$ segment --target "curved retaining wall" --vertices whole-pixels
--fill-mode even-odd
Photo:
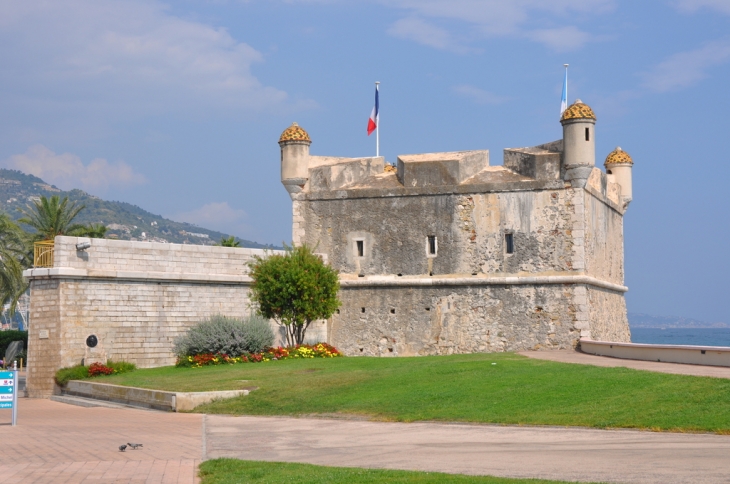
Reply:
[[[580,343],[580,348],[582,352],[599,356],[606,356],[625,359],[679,363],[701,365],[730,367],[730,347],[697,346],[681,345],[664,345],[595,341],[581,338]]]

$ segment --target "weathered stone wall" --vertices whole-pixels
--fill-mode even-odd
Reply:
[[[327,257],[332,266],[343,274],[342,307],[331,323],[330,340],[349,354],[440,354],[446,352],[498,351],[568,347],[576,345],[580,337],[628,337],[623,282],[623,245],[622,214],[599,193],[577,188],[452,193],[448,187],[428,194],[398,196],[383,189],[380,197],[347,192],[337,199],[309,195],[309,199],[297,201],[302,239]],[[437,236],[438,254],[429,255],[427,236]],[[507,254],[504,234],[513,234],[515,253]],[[358,256],[357,241],[363,241],[363,257]],[[493,278],[509,278],[505,286]],[[589,292],[596,285],[605,289]]]
[[[248,273],[247,263],[256,255],[262,255],[265,251],[260,249],[232,248],[227,247],[139,242],[103,239],[92,239],[73,237],[57,237],[54,246],[54,267],[99,271],[98,276],[111,271],[155,273],[179,276],[185,274],[232,276],[244,277]],[[83,240],[91,243],[91,247],[83,251],[77,251],[75,245]]]
[[[590,193],[582,191],[585,207],[585,236],[584,240],[585,252],[586,273],[604,280],[620,284],[624,283],[623,215]]]
[[[141,368],[175,364],[172,351],[174,339],[195,323],[214,314],[242,317],[251,312],[248,295],[250,282],[246,264],[255,255],[264,255],[262,250],[103,240],[94,239],[87,251],[76,251],[75,244],[85,239],[71,237],[56,237],[54,267],[47,269],[35,269],[25,272],[31,281],[31,299],[28,354],[28,390],[31,396],[49,396],[53,390],[53,376],[59,368],[80,364],[85,357],[87,336],[95,334],[109,359],[133,362]],[[309,340],[326,340],[326,323],[319,322],[308,330]],[[281,328],[272,323],[278,335],[277,344],[283,343]],[[42,330],[48,330],[48,338],[40,338]]]
[[[630,342],[631,338],[630,328],[628,322],[626,305],[623,293],[619,293],[614,291],[592,287],[587,290],[590,310],[590,321],[591,339],[599,341]]]
[[[30,321],[27,354],[27,378],[26,388],[31,397],[47,396],[53,393],[55,372],[61,367],[60,362],[64,351],[62,335],[62,328],[60,324],[60,282],[56,280],[41,280],[32,282],[30,305]]]
[[[515,351],[527,349],[556,349],[574,347],[580,337],[580,330],[575,327],[575,312],[572,306],[573,285],[502,285],[475,287],[409,287],[345,288],[341,294],[343,304],[338,314],[332,317],[329,341],[349,355],[390,356],[430,355],[460,353]]]
[[[321,253],[325,253],[334,268],[344,273],[421,275],[430,274],[510,273],[572,270],[574,214],[571,189],[535,191],[463,194],[447,194],[405,197],[359,198],[297,202],[297,215],[303,219],[297,227],[306,226],[304,241]],[[437,236],[438,249],[436,257],[429,257],[427,250],[428,235]],[[507,254],[505,250],[505,233],[513,233],[515,254]],[[356,240],[364,240],[363,258],[356,255]]]

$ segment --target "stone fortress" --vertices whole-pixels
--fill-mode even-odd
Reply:
[[[631,199],[631,158],[618,148],[606,158],[606,173],[595,167],[595,115],[587,105],[577,101],[562,114],[563,140],[533,147],[505,150],[503,166],[490,166],[487,150],[398,156],[397,167],[386,165],[383,158],[340,158],[309,155],[310,136],[294,123],[280,137],[282,181],[293,201],[293,243],[309,245],[340,273],[342,308],[328,320],[318,322],[307,331],[308,340],[327,341],[350,355],[422,355],[574,347],[581,338],[617,342],[630,342],[623,286],[623,215]],[[265,250],[82,238],[60,236],[44,250],[51,251],[25,273],[31,289],[27,389],[30,397],[47,397],[59,390],[53,376],[59,368],[111,359],[132,362],[143,368],[174,364],[173,341],[193,324],[213,314],[241,317],[250,313],[248,263]]]
[[[629,343],[630,337],[624,294],[623,216],[632,198],[632,158],[618,147],[605,160],[606,173],[595,166],[595,113],[579,99],[562,114],[563,139],[537,146],[504,150],[504,166],[490,166],[488,150],[398,156],[396,167],[384,163],[384,158],[340,158],[309,155],[310,135],[294,122],[280,137],[282,182],[293,202],[293,244],[308,244],[340,273],[342,307],[328,322],[328,341],[350,355],[416,355],[568,348],[576,346],[580,338]]]

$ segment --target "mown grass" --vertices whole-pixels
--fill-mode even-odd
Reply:
[[[307,484],[329,484],[340,483],[357,484],[361,483],[418,484],[444,483],[449,484],[558,484],[566,481],[560,481],[529,479],[515,479],[484,476],[472,476],[425,472],[333,467],[328,467],[305,464],[236,460],[224,458],[206,461],[200,465],[200,474],[202,478],[202,484],[232,484],[245,483],[268,484],[290,483]]]
[[[730,433],[730,380],[560,363],[530,359],[514,354],[472,354],[410,358],[346,358],[295,360],[189,369],[167,367],[98,378],[98,381],[166,390],[187,391],[223,390],[254,386],[259,388],[246,397],[218,401],[196,408],[199,412],[224,414],[279,415],[344,414],[379,420],[404,421],[434,420],[508,424],[575,426]]]

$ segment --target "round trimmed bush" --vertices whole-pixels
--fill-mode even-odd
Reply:
[[[257,315],[253,315],[243,319],[231,318],[220,315],[215,315],[191,327],[186,334],[179,337],[175,340],[174,352],[179,357],[210,353],[214,354],[218,353],[236,356],[246,353],[258,353],[271,346],[274,340],[274,333],[267,319]]]

